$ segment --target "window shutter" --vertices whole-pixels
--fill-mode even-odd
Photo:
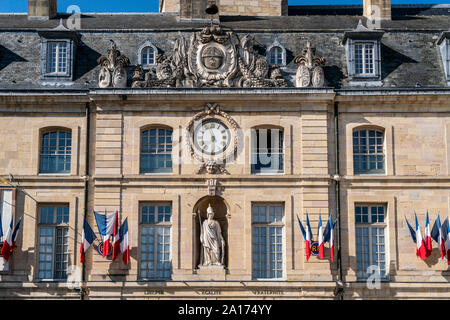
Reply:
[[[381,77],[381,58],[380,45],[380,41],[378,40],[374,42],[374,57],[375,71],[375,75],[380,81]]]
[[[354,43],[352,39],[348,39],[346,44],[347,58],[348,77],[353,77],[355,73],[354,68],[355,70],[354,63]]]
[[[446,62],[446,72],[447,80],[450,81],[450,39],[447,38],[445,42],[446,52],[445,58]]]

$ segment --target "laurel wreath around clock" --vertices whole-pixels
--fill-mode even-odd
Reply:
[[[238,132],[239,126],[235,120],[225,112],[220,110],[218,104],[214,103],[208,103],[203,111],[196,114],[194,116],[187,125],[186,135],[186,141],[190,155],[199,161],[204,162],[210,160],[225,160],[231,158],[238,149],[239,136]],[[208,120],[211,119],[220,120],[231,129],[232,143],[222,152],[216,155],[207,155],[195,147],[194,138],[194,124],[198,121]]]

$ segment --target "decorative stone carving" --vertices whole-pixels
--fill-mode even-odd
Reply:
[[[219,25],[212,25],[206,27],[201,31],[192,35],[188,44],[181,33],[175,41],[173,53],[167,56],[163,55],[158,55],[156,72],[151,70],[139,77],[133,78],[132,88],[153,87],[282,87],[286,88],[287,84],[278,68],[269,69],[266,57],[259,55],[254,49],[254,42],[253,37],[246,35],[239,41],[238,37],[232,32],[225,32]]]
[[[107,52],[106,56],[101,56],[97,61],[101,67],[99,73],[98,84],[100,88],[106,88],[110,87],[119,88],[125,88],[127,83],[127,72],[125,68],[130,64],[130,60],[127,57],[123,56],[117,48],[116,44],[111,39],[111,45]]]
[[[224,168],[223,164],[218,164],[213,160],[208,160],[205,162],[203,162],[199,169],[197,173],[200,174],[204,172],[205,171],[209,174],[225,174],[223,173],[229,174],[227,170]]]
[[[221,111],[219,105],[215,103],[207,103],[204,110],[194,115],[194,116],[189,122],[186,129],[186,139],[185,139],[190,155],[202,163],[197,173],[201,173],[205,171],[211,174],[228,173],[224,167],[224,164],[227,159],[231,158],[238,149],[240,137],[239,131],[239,126],[235,120],[230,115],[223,111]],[[215,156],[210,155],[210,156],[204,154],[194,146],[194,125],[199,125],[204,119],[217,118],[224,122],[231,129],[232,144],[222,153]]]
[[[200,266],[224,266],[225,241],[222,235],[222,233],[220,225],[217,221],[213,219],[215,214],[213,209],[210,204],[207,210],[207,216],[208,218],[201,223],[200,241],[202,247],[200,259]]]
[[[323,87],[324,83],[324,76],[323,67],[325,63],[325,59],[321,56],[317,54],[315,48],[311,48],[311,44],[308,40],[306,47],[302,50],[302,54],[294,59],[294,63],[298,65],[296,76],[296,87],[306,87],[310,86],[317,87]]]
[[[216,179],[208,179],[207,182],[208,190],[208,194],[211,196],[220,196],[223,191],[223,187],[221,187],[219,181]]]

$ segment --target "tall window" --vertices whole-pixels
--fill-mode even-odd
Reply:
[[[42,133],[40,164],[40,173],[70,173],[71,159],[71,152],[72,148],[71,141],[71,132],[64,130],[57,130],[53,131]]]
[[[142,59],[141,60],[143,65],[151,65],[155,64],[155,52],[153,48],[149,46],[146,47],[141,50]]]
[[[356,204],[355,207],[356,254],[357,268],[357,277],[363,279],[368,277],[376,272],[375,266],[378,269],[381,277],[386,277],[386,245],[385,236],[386,222],[385,205]],[[368,269],[370,266],[374,266],[372,270]]]
[[[355,53],[355,75],[375,75],[374,64],[374,43],[358,43],[354,45]]]
[[[360,174],[385,173],[385,169],[384,164],[385,164],[384,147],[384,132],[373,129],[361,129],[353,132],[353,158],[354,174]]]
[[[272,65],[282,65],[283,63],[283,53],[282,48],[278,47],[279,46],[275,46],[271,48],[269,55],[269,63]]]
[[[267,173],[271,174],[276,173],[283,173],[284,162],[283,145],[283,130],[279,129],[252,129],[252,141],[251,164],[251,173]]]
[[[39,208],[39,230],[38,253],[38,279],[63,280],[67,278],[67,271],[69,255],[68,248],[68,241],[69,205],[41,205]]]
[[[141,205],[140,220],[141,227],[140,234],[140,278],[145,279],[170,279],[172,267],[171,263],[170,246],[171,212],[172,208],[170,203],[147,203]]]
[[[68,47],[66,42],[48,42],[47,59],[47,74],[67,74],[67,65]]]
[[[140,173],[170,173],[172,170],[172,130],[160,128],[151,128],[153,129],[144,130],[141,135]]]
[[[284,212],[282,204],[260,204],[252,206],[252,265],[253,279],[274,278],[283,278],[283,222]]]

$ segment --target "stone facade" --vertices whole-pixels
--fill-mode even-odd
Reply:
[[[195,39],[222,51],[223,32],[205,33],[205,24],[177,22],[169,15],[157,15],[153,18],[122,15],[106,19],[123,19],[126,30],[104,30],[102,17],[94,17],[88,33],[81,30],[74,63],[74,78],[71,84],[44,84],[40,82],[40,36],[33,30],[14,30],[18,17],[9,18],[8,26],[0,26],[0,137],[0,188],[15,190],[14,206],[16,218],[23,215],[23,223],[8,270],[0,271],[0,298],[109,299],[263,298],[268,299],[392,299],[415,298],[448,299],[449,268],[446,260],[441,261],[435,242],[432,255],[424,262],[418,258],[405,219],[412,221],[415,211],[423,230],[427,209],[432,223],[439,212],[443,222],[450,209],[450,132],[450,96],[438,47],[432,45],[449,22],[437,15],[414,20],[419,31],[413,31],[399,20],[388,22],[381,43],[381,86],[351,87],[348,82],[345,49],[342,43],[344,32],[355,28],[360,16],[344,17],[348,25],[311,32],[316,20],[331,19],[337,24],[342,17],[325,14],[314,19],[303,17],[305,30],[288,24],[299,17],[286,17],[287,30],[267,30],[256,21],[251,32],[232,21],[219,24],[230,37],[241,63],[230,76],[219,81],[208,81],[218,68],[203,62],[202,58],[229,58],[228,53],[195,54]],[[83,291],[73,284],[74,277],[61,281],[39,278],[40,240],[40,206],[54,203],[69,205],[69,220],[63,226],[68,228],[68,265],[80,271]],[[386,209],[383,225],[387,276],[377,289],[370,289],[367,282],[358,278],[355,204],[382,204]],[[252,205],[277,204],[283,208],[283,219],[276,222],[282,231],[282,276],[276,279],[254,279]],[[170,278],[156,282],[141,278],[143,254],[141,208],[145,203],[163,203],[171,205],[171,218],[160,225],[170,228]],[[192,122],[197,119],[220,119],[233,130],[230,159],[219,165],[198,158],[192,148]],[[100,240],[94,213],[118,211],[120,223],[129,218],[130,264],[103,258],[97,250]],[[283,170],[276,174],[252,174],[252,128],[283,129]],[[353,132],[361,127],[383,131],[384,174],[361,175],[354,172]],[[142,131],[151,128],[172,129],[171,172],[141,174]],[[209,203],[215,209],[225,242],[224,270],[198,268],[200,254],[199,217],[204,221]],[[62,174],[40,174],[42,134],[49,129],[63,129],[71,132],[70,172]],[[332,261],[327,243],[323,260],[313,254],[307,262],[304,242],[296,216],[305,224],[307,213],[315,240],[320,215],[325,222],[329,213],[340,218],[336,227],[335,244],[340,247]],[[267,48],[276,41],[286,49],[286,65],[278,67],[278,77],[246,75],[252,56],[265,61]],[[147,70],[146,78],[137,78],[138,49],[148,40],[161,52],[155,71]],[[80,264],[80,247],[84,216],[98,237],[86,254],[86,264]],[[127,75],[127,84],[100,86],[102,68],[108,68],[113,80],[115,69]],[[314,67],[320,69],[325,78],[315,82],[323,85],[296,85],[314,76]],[[131,31],[142,17],[144,23],[160,23],[162,27]],[[184,39],[191,65],[185,63],[180,36]],[[162,79],[163,66],[179,70]],[[58,22],[40,21],[48,32]],[[255,44],[246,52],[246,40],[254,38]],[[241,76],[253,86],[239,85]],[[303,75],[297,76],[299,66],[304,66]],[[284,85],[271,85],[282,79]],[[165,0],[164,6],[177,5]],[[210,66],[203,74],[201,67]]]

